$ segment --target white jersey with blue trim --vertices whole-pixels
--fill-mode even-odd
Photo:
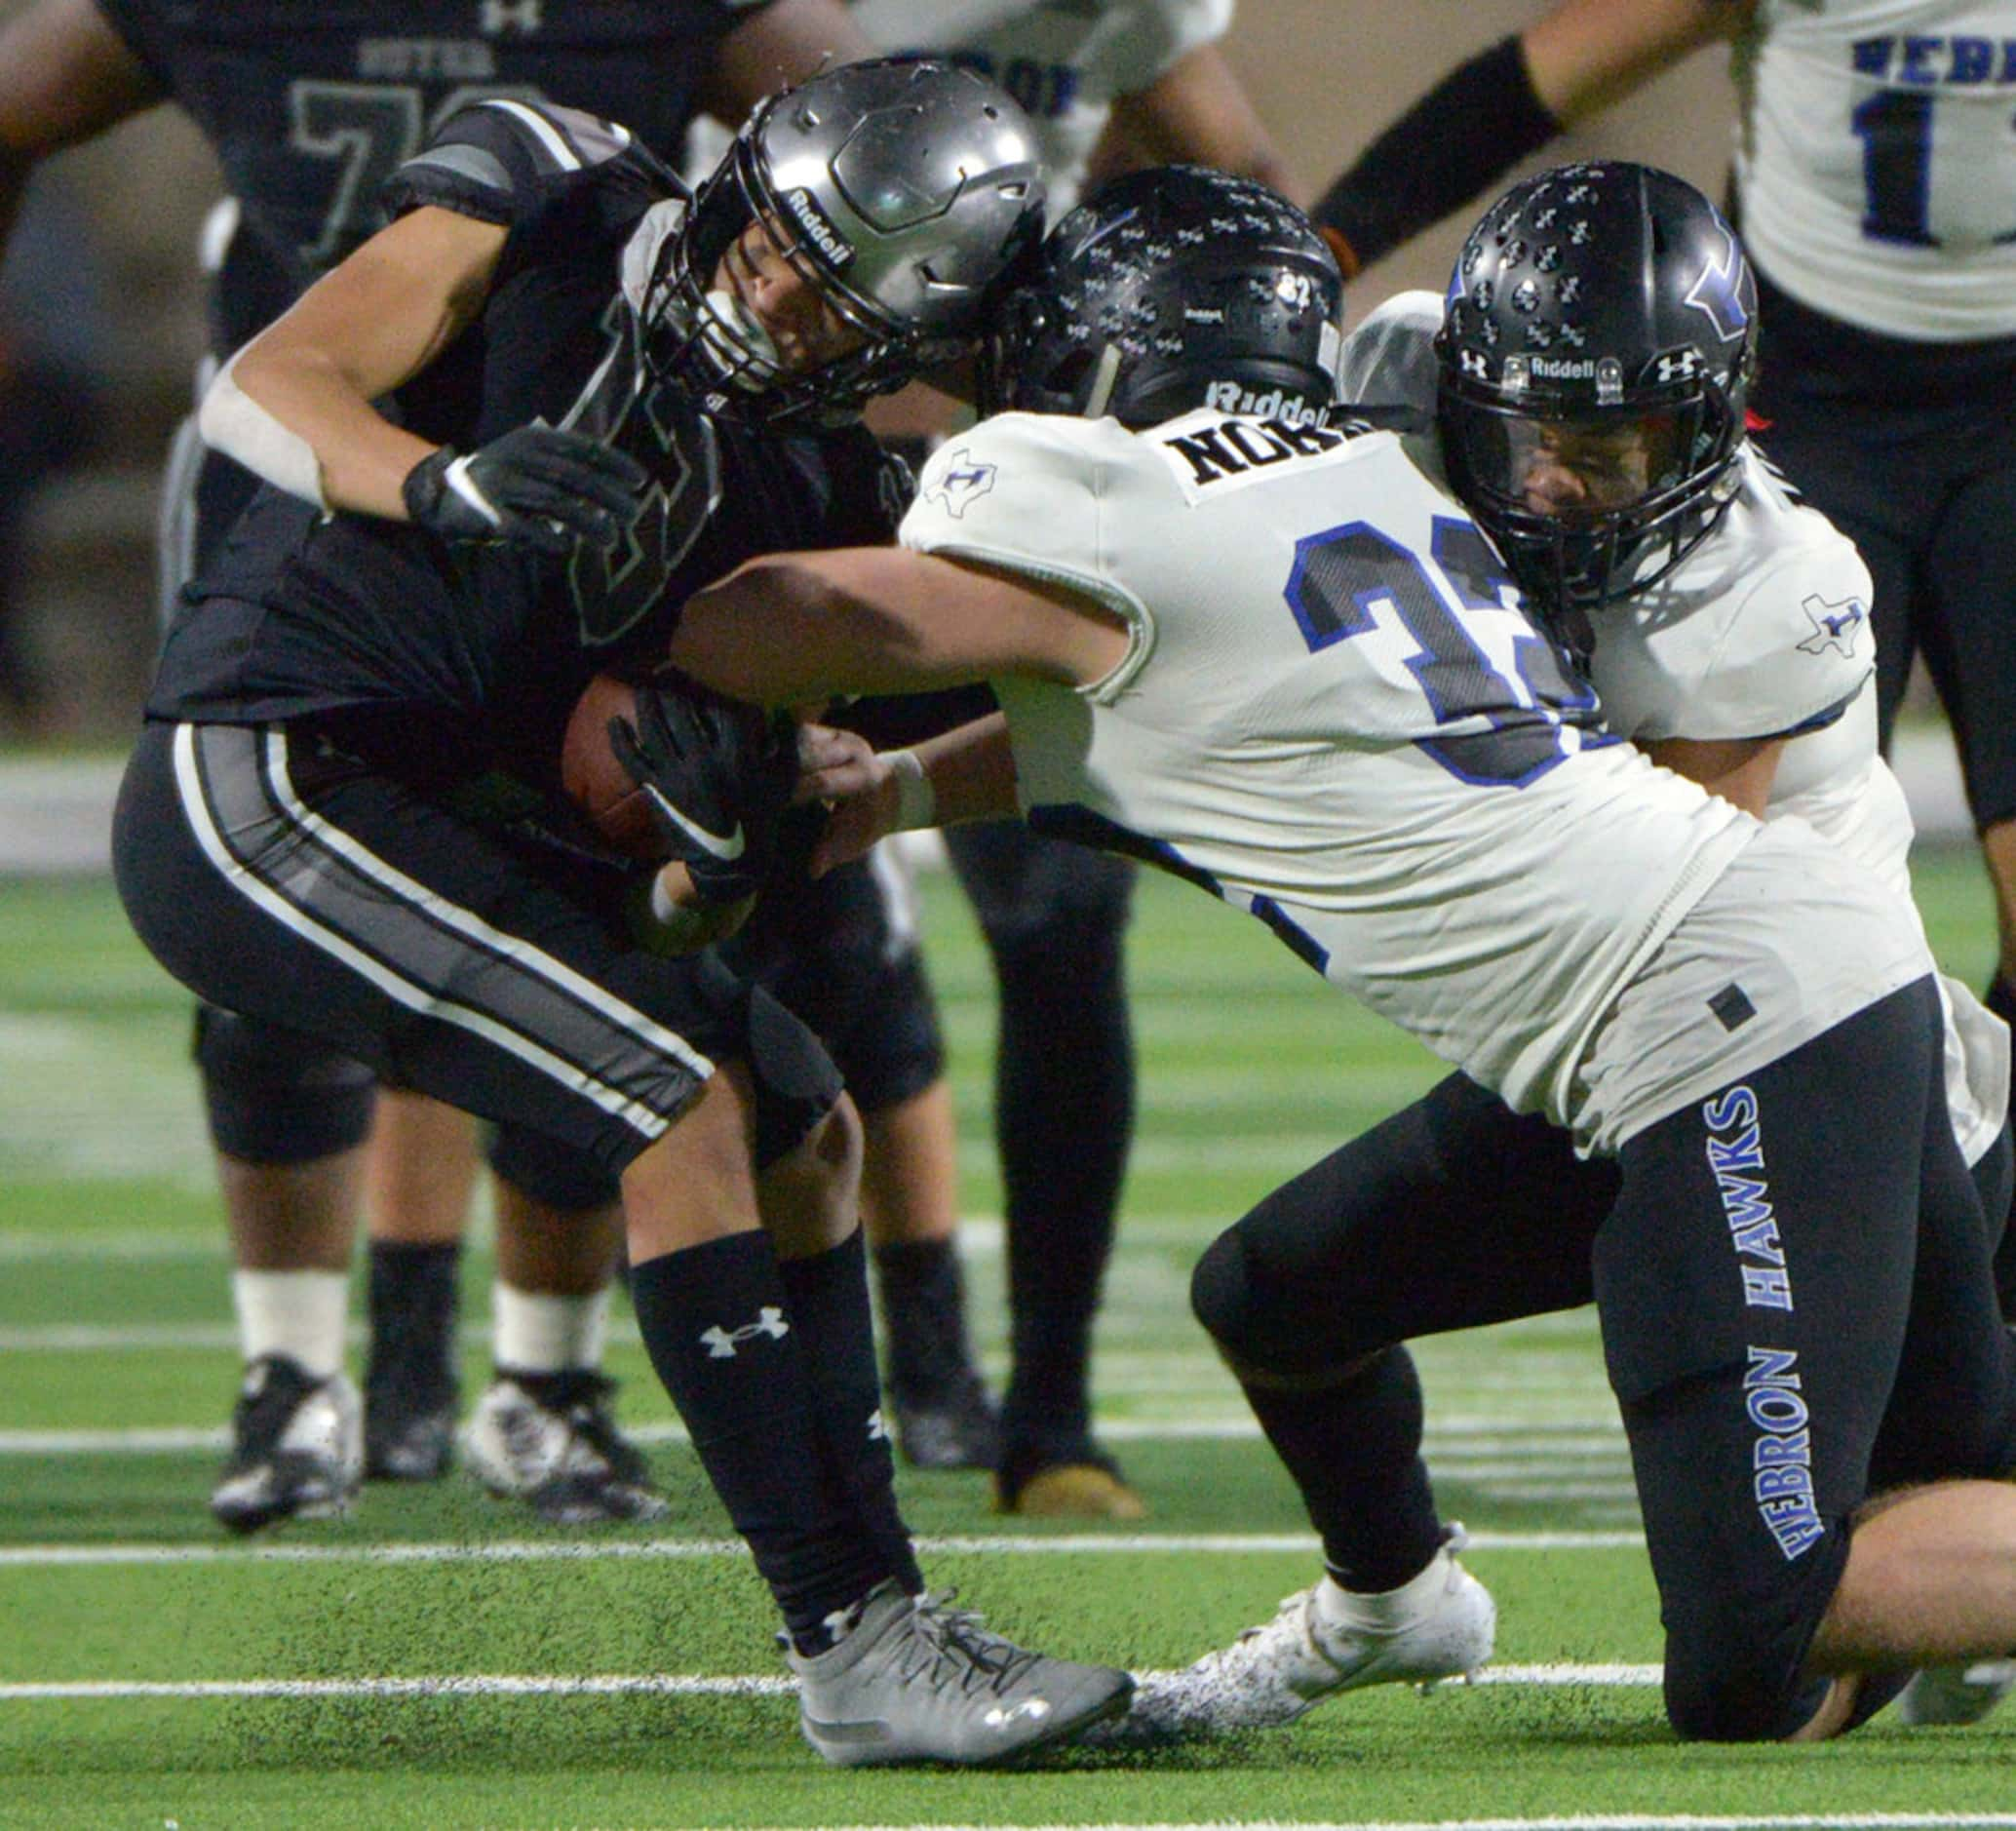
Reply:
[[[1083,171],[1117,98],[1146,91],[1185,56],[1223,37],[1233,20],[1234,0],[852,0],[851,13],[872,43],[892,53],[912,51],[954,54],[999,83],[1027,112],[1039,136],[1053,222],[1075,202]]]
[[[1022,799],[1032,826],[1152,858],[1258,916],[1308,963],[1514,1104],[1570,1125],[1589,1118],[1575,1071],[1615,996],[1757,829],[1754,822],[1598,728],[1593,695],[1529,619],[1493,552],[1434,473],[1428,443],[1205,411],[1137,434],[1109,421],[1004,414],[948,442],[927,466],[901,536],[907,546],[1067,585],[1116,611],[1132,632],[1128,657],[1106,680],[1081,690],[1014,678],[994,682],[1013,737]]]
[[[1816,311],[1881,334],[1934,343],[2016,335],[2016,4],[1998,0],[1761,0],[1735,53],[1740,109],[1736,163],[1742,232],[1759,268],[1795,299]]]
[[[1665,582],[1594,614],[1588,670],[1609,727],[1634,741],[1788,738],[1773,781],[1764,818],[1799,817],[1908,899],[1913,823],[1902,790],[1878,751],[1870,576],[1852,542],[1797,496],[1755,448],[1745,448],[1739,492],[1718,528]],[[1432,341],[1444,315],[1440,294],[1404,292],[1376,308],[1345,340],[1339,374],[1346,399],[1434,412],[1437,376]],[[1957,1137],[1970,1163],[1989,1148],[2005,1120],[2010,1069],[2007,1029],[1958,981],[1946,980],[1948,1096]]]

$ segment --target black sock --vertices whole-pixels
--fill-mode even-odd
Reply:
[[[451,1397],[455,1389],[453,1349],[458,1305],[459,1242],[412,1243],[372,1239],[368,1251],[368,1311],[370,1343],[366,1391],[395,1382],[404,1396],[426,1405]]]
[[[887,1340],[889,1385],[899,1395],[926,1402],[949,1392],[973,1366],[966,1325],[963,1276],[955,1239],[949,1237],[879,1245],[872,1252]]]
[[[1067,947],[1047,934],[1044,945],[1000,951],[1001,1015],[996,1082],[997,1131],[1005,1196],[1013,1370],[1003,1412],[1004,1455],[1016,1461],[1033,1445],[1069,1446],[1089,1440],[1091,1334],[1112,1240],[1131,1130],[1134,1097],[1133,1050],[1125,1001],[1121,936],[1116,923],[1088,921]]]
[[[894,1491],[894,1462],[888,1431],[881,1415],[862,1231],[857,1227],[847,1240],[825,1253],[778,1262],[790,1316],[807,1361],[816,1371],[811,1392],[825,1459],[854,1498],[858,1514],[893,1573],[912,1595],[925,1587]]]
[[[1337,1385],[1306,1393],[1246,1386],[1246,1397],[1299,1487],[1323,1544],[1326,1563],[1340,1585],[1362,1593],[1397,1588],[1423,1570],[1441,1542],[1442,1531],[1419,1449],[1423,1412],[1417,1377],[1409,1351],[1401,1345]]]
[[[632,1300],[650,1361],[688,1428],[696,1453],[769,1587],[801,1653],[819,1652],[832,1638],[826,1622],[897,1571],[860,1522],[854,1498],[821,1450],[811,1344],[791,1317],[785,1286],[766,1236],[755,1231],[730,1235],[632,1266]]]

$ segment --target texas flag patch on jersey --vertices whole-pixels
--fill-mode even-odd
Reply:
[[[944,468],[925,487],[922,493],[925,500],[942,504],[947,515],[955,520],[962,519],[967,508],[993,488],[998,472],[994,463],[973,463],[968,448],[962,447],[951,453]]]
[[[1829,602],[1816,593],[1804,599],[1802,606],[1813,625],[1813,635],[1796,644],[1801,651],[1818,656],[1831,648],[1845,657],[1852,657],[1858,634],[1868,621],[1866,606],[1859,599],[1850,598],[1839,603]]]

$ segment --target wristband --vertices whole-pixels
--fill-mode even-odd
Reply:
[[[907,831],[933,826],[936,822],[936,794],[921,760],[913,750],[903,749],[882,754],[897,784],[896,831]]]

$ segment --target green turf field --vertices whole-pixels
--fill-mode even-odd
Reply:
[[[1503,1823],[2016,1823],[2016,1713],[1965,1730],[1906,1733],[1885,1723],[1819,1751],[1680,1748],[1666,1731],[1652,1675],[1660,1643],[1625,1458],[1586,1313],[1437,1342],[1420,1352],[1440,1499],[1474,1534],[1470,1562],[1500,1600],[1499,1663],[1479,1686],[1359,1695],[1272,1738],[1126,1764],[1081,1753],[1017,1773],[833,1774],[798,1742],[760,1590],[682,1444],[626,1321],[611,1360],[677,1503],[671,1532],[562,1536],[452,1480],[432,1491],[371,1489],[348,1520],[283,1533],[252,1551],[223,1541],[203,1507],[235,1381],[221,1243],[185,1048],[185,1001],[130,941],[108,887],[0,883],[0,1827],[199,1828]],[[1144,883],[1131,958],[1144,1089],[1140,1128],[1096,1372],[1103,1427],[1153,1509],[1146,1526],[1120,1533],[1004,1528],[976,1476],[904,1476],[929,1572],[1008,1630],[1055,1650],[1150,1667],[1180,1663],[1265,1615],[1315,1571],[1306,1526],[1185,1312],[1186,1272],[1198,1250],[1258,1194],[1427,1084],[1438,1071],[1415,1047],[1328,993],[1261,931],[1184,887]],[[1000,1372],[998,1191],[986,1132],[991,993],[968,916],[944,878],[924,896],[963,1121],[969,1266],[990,1371]],[[1978,984],[1993,951],[1986,894],[1971,857],[1922,859],[1920,892],[1943,962]],[[481,1383],[487,1252],[469,1263],[466,1378]]]

